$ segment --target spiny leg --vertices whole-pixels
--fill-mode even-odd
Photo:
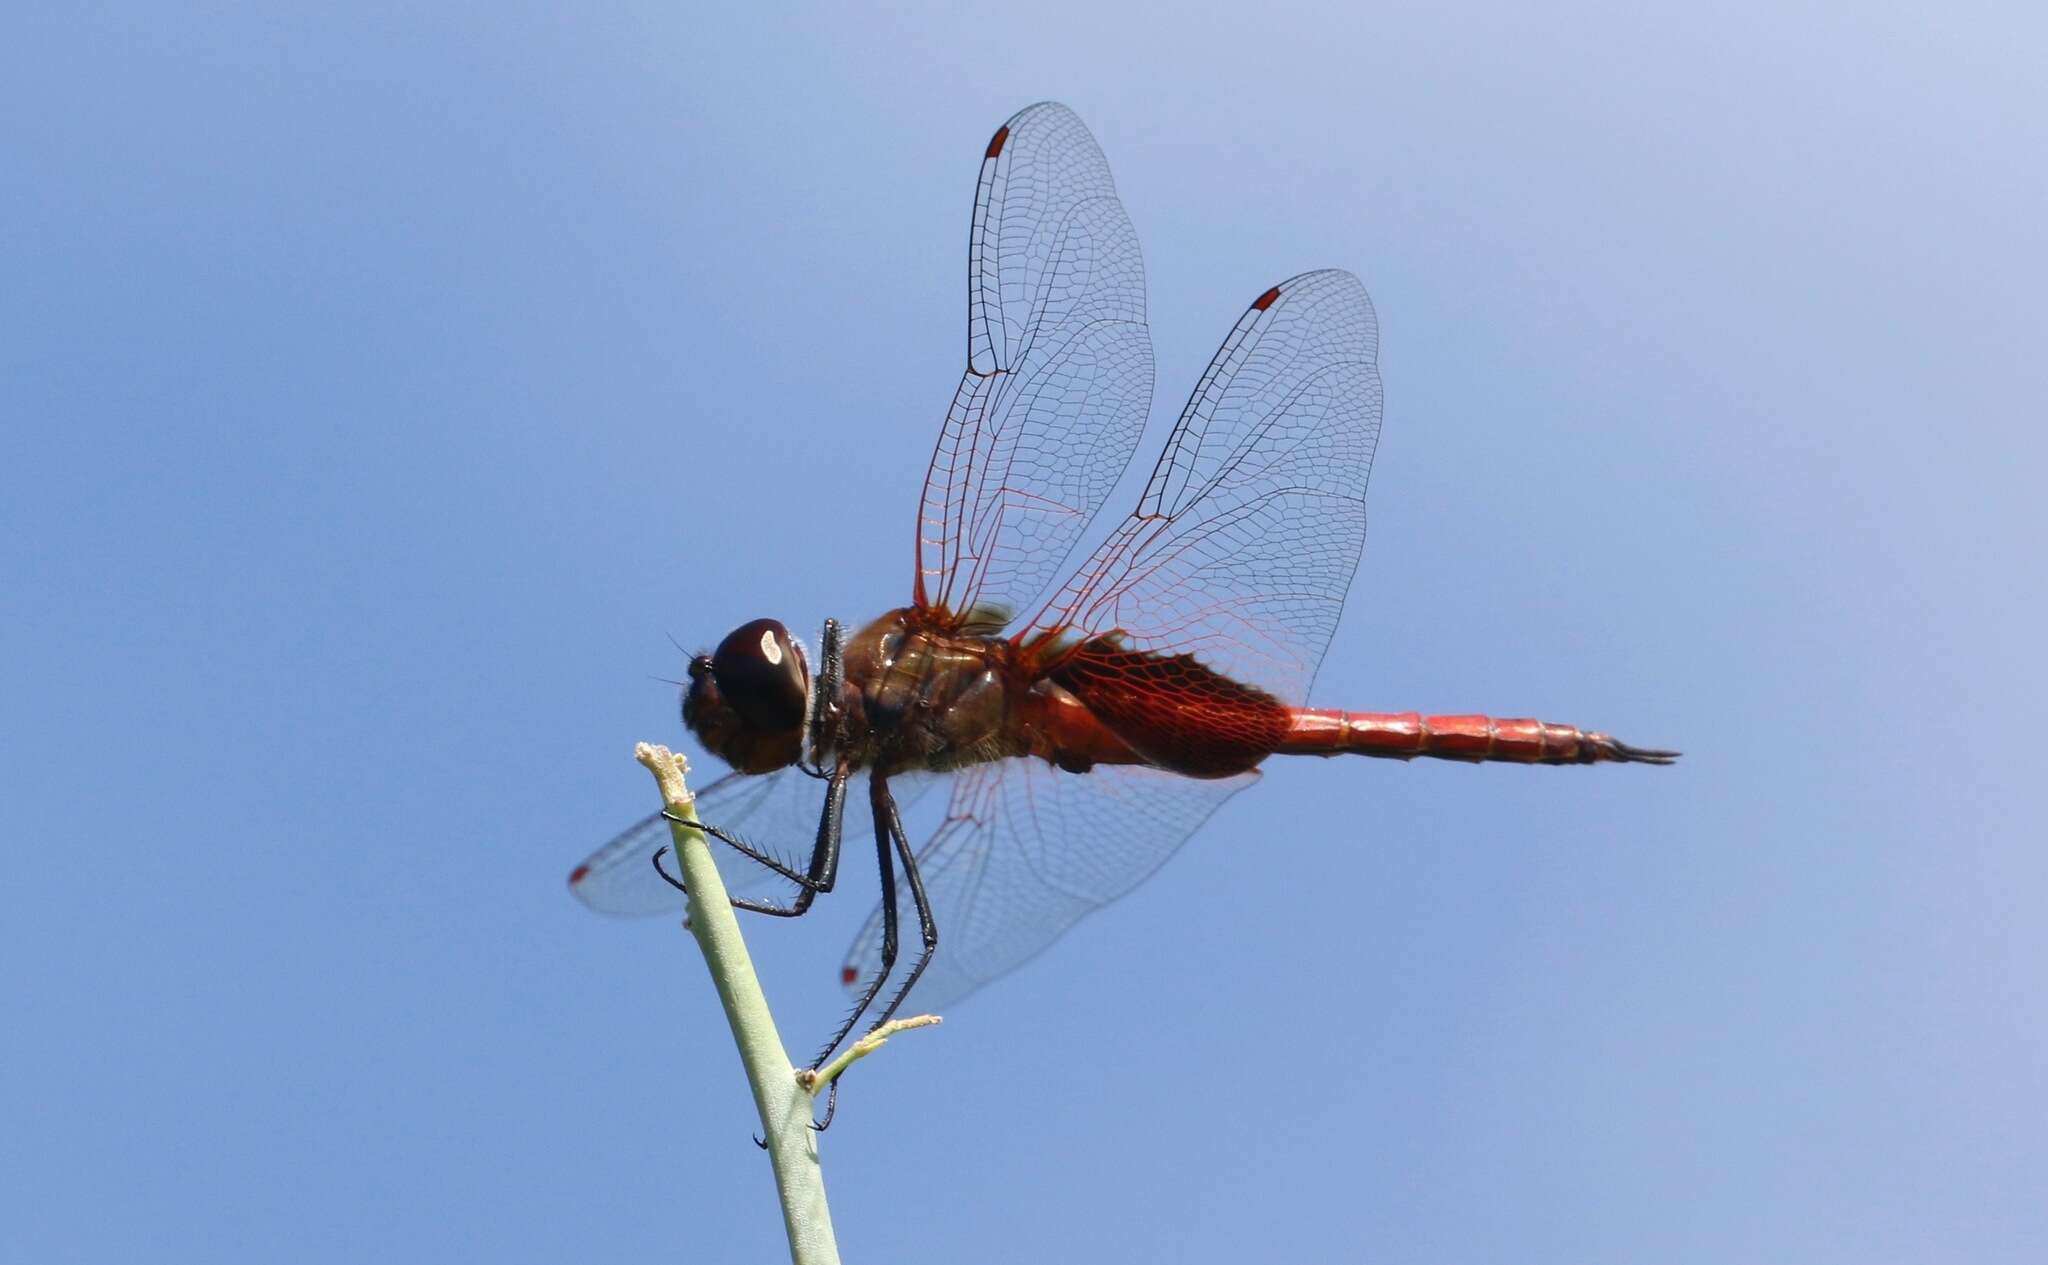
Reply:
[[[800,916],[804,910],[795,906],[782,906],[749,898],[728,895],[728,903],[736,909],[784,917]],[[662,860],[670,850],[665,844],[652,855],[651,861],[659,877],[667,884],[683,895],[688,896],[689,892],[685,883],[669,873]]]
[[[892,848],[903,863],[906,880],[920,924],[922,952],[901,985],[867,1031],[873,1032],[891,1019],[934,956],[938,941],[937,928],[916,860],[900,818],[898,808],[882,777],[871,779],[871,803],[875,814],[879,866],[884,884],[882,966],[843,1027],[818,1061],[819,1066],[844,1039],[860,1016],[872,1002],[893,968],[897,953],[897,913],[890,855]],[[812,1126],[821,1131],[832,1123],[844,1070],[831,1083],[825,1115]]]
[[[900,858],[919,922],[922,941],[922,952],[904,980],[870,1029],[878,1028],[892,1018],[933,958],[938,944],[938,929],[925,891],[915,855],[902,824],[897,806],[883,779],[876,777],[871,784],[871,798],[874,802],[878,832],[885,827]]]
[[[798,891],[793,903],[785,905],[732,896],[729,901],[735,908],[780,917],[800,917],[808,910],[816,895],[832,891],[835,885],[841,852],[845,793],[851,770],[843,757],[829,776],[827,791],[808,870],[800,873],[773,856],[720,829],[663,811],[664,818],[701,830],[797,886]],[[655,868],[664,880],[680,891],[688,890],[660,865],[661,850],[654,857]]]
[[[813,1071],[821,1066],[843,1042],[875,999],[894,966],[897,954],[898,918],[889,823],[883,813],[883,804],[889,802],[883,779],[878,774],[871,777],[871,802],[876,812],[875,829],[882,894],[882,934],[880,967],[838,1029],[811,1064]]]
[[[821,752],[843,748],[844,711],[839,700],[843,678],[843,657],[841,627],[836,619],[826,619],[822,632],[822,665],[813,693],[808,737],[810,746],[809,762],[803,765],[805,771],[821,778],[825,776],[822,766]]]

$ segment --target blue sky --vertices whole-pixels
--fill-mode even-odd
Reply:
[[[670,928],[593,919],[560,886],[582,851],[653,804],[631,743],[674,740],[677,656],[751,617],[863,619],[907,596],[911,506],[959,361],[966,219],[977,157],[996,123],[1030,100],[1064,99],[1095,129],[1144,248],[1159,372],[1154,443],[1237,311],[1268,284],[1312,266],[1355,270],[1378,304],[1387,405],[1364,565],[1315,698],[1323,705],[1536,714],[1686,751],[1677,769],[1537,770],[1301,761],[1238,798],[1155,879],[1030,966],[862,1068],[823,1155],[850,1260],[2026,1261],[2048,1253],[2048,920],[2043,920],[2041,391],[2045,33],[2038,12],[1792,6],[1154,10],[1056,4],[766,18],[641,6],[566,16],[524,6],[77,9],[18,17],[0,55],[0,1004],[0,1254],[11,1260],[777,1259],[779,1227],[737,1063],[692,947]],[[806,1047],[838,1017],[837,953],[869,906],[866,863],[805,923],[748,928],[785,1032]]]

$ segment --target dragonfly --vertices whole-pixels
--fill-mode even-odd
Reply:
[[[1154,371],[1139,245],[1099,145],[1074,112],[1050,101],[1025,108],[997,129],[981,157],[969,237],[966,363],[938,435],[915,514],[915,565],[909,601],[851,630],[825,620],[816,656],[778,620],[751,620],[690,661],[680,709],[685,726],[731,769],[694,802],[740,909],[797,917],[836,885],[842,851],[872,836],[882,893],[840,969],[855,1004],[812,1066],[821,1065],[875,1006],[900,963],[906,915],[915,922],[916,953],[873,1021],[880,1027],[916,992],[921,1005],[941,1009],[1016,968],[1152,874],[1273,756],[1360,756],[1552,765],[1673,762],[1678,753],[1632,746],[1599,732],[1533,719],[1310,708],[1309,690],[1337,626],[1366,539],[1365,491],[1383,414],[1376,314],[1364,286],[1345,270],[1304,272],[1258,293],[1232,326],[1177,419],[1133,509],[1121,518],[1103,507],[1133,461],[1150,413]],[[592,909],[621,916],[675,912],[677,885],[658,868],[669,823],[657,812],[607,841],[569,875],[571,891]],[[902,803],[929,792],[945,796],[941,824],[915,847],[902,826]],[[847,823],[848,798],[865,799],[866,822]]]

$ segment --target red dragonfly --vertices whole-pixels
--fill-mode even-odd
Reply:
[[[1531,719],[1351,712],[1304,706],[1364,547],[1366,483],[1382,416],[1375,313],[1361,282],[1342,270],[1304,273],[1258,294],[1230,331],[1172,430],[1135,509],[1069,567],[1138,444],[1150,410],[1153,368],[1138,244],[1099,146],[1071,110],[1042,102],[998,128],[982,157],[969,242],[967,363],[940,432],[917,511],[916,567],[910,600],[849,634],[827,620],[815,675],[806,649],[776,620],[748,622],[691,663],[681,711],[686,727],[734,769],[697,796],[740,908],[793,917],[835,885],[850,786],[865,793],[881,877],[881,903],[851,947],[841,975],[858,1002],[818,1062],[845,1039],[897,966],[900,910],[914,913],[920,948],[875,1023],[891,1017],[914,986],[923,1005],[939,1008],[1021,965],[1080,919],[1141,883],[1272,755],[1357,755],[1544,764],[1671,763],[1676,753],[1632,747],[1600,733]],[[570,874],[571,889],[592,908],[619,915],[675,912],[678,897],[655,866],[668,824],[656,813],[613,838]],[[897,801],[938,781],[949,785],[943,824],[917,849],[903,831]],[[768,849],[775,834],[812,840],[801,866]],[[783,900],[757,899],[755,879],[781,885]]]

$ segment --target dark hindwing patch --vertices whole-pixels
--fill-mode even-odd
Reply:
[[[1098,637],[1080,645],[1051,677],[1081,700],[1105,726],[1153,765],[1195,778],[1220,778],[1250,770],[1279,746],[1288,731],[1289,710],[1270,694],[1218,674],[1187,653],[1165,656],[1122,648],[1109,637]]]

